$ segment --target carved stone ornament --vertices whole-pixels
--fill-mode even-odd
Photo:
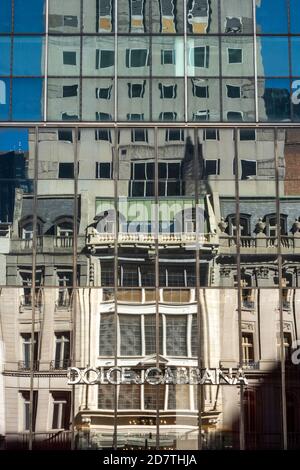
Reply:
[[[228,226],[228,224],[224,219],[223,217],[222,217],[220,222],[219,222],[218,226],[221,232],[224,233],[226,230]]]
[[[298,218],[296,218],[294,224],[293,222],[292,231],[295,235],[295,233],[299,233],[300,231],[300,220],[299,222]]]
[[[264,220],[260,217],[258,220],[257,224],[256,222],[255,230],[257,234],[259,233],[263,233],[266,226],[265,222],[262,221]]]

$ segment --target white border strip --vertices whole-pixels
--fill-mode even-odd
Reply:
[[[184,109],[185,117],[184,119],[186,124],[188,121],[188,88],[187,67],[187,0],[184,0],[184,101],[185,99],[184,105]]]
[[[256,0],[253,0],[253,26],[254,32],[253,30],[254,36],[254,69],[255,89],[255,122],[258,123],[259,121],[258,98],[258,75],[257,70],[258,72],[257,61],[257,38],[256,29],[257,25],[256,20]]]
[[[46,19],[45,24],[45,53],[44,74],[44,104],[43,121],[46,122],[47,120],[47,103],[48,95],[47,91],[48,87],[48,41],[49,19],[49,0],[46,0],[45,7],[45,15]]]

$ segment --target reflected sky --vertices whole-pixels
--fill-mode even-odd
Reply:
[[[288,46],[288,39],[284,37],[277,37],[269,36],[267,37],[260,37],[259,40],[261,44],[261,50],[263,66],[263,74],[266,76],[289,76]]]
[[[29,148],[28,141],[29,137],[29,133],[28,129],[0,129],[0,152],[19,151],[26,152]]]
[[[260,0],[261,5],[256,7],[257,32],[262,33],[287,33],[288,28],[286,0]],[[299,8],[299,1],[298,3],[298,10]]]
[[[0,5],[0,32],[10,32],[11,30],[11,0],[1,0]]]
[[[29,32],[36,33],[43,33],[45,29],[44,22],[45,0],[15,0],[14,5],[14,31],[17,33]]]

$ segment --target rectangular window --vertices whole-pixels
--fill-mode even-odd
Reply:
[[[65,15],[63,19],[64,26],[73,27],[77,28],[78,26],[78,17],[74,15]]]
[[[161,50],[161,64],[164,65],[175,65],[176,61],[176,51],[173,49],[168,49],[164,50]]]
[[[101,286],[108,287],[113,286],[114,284],[114,274],[113,263],[108,263],[104,264],[104,262],[101,267]]]
[[[78,120],[78,115],[73,115],[69,114],[66,112],[62,113],[62,115],[61,120],[64,121],[74,121]]]
[[[208,129],[204,130],[204,137],[203,135],[204,140],[218,140],[220,139],[219,134],[219,130],[213,129]]]
[[[52,429],[56,430],[61,429],[68,430],[70,426],[70,392],[63,392],[57,391],[59,392],[51,392],[53,409],[52,418]]]
[[[59,163],[59,173],[58,177],[62,179],[74,179],[74,163]]]
[[[60,129],[62,130],[58,130],[58,140],[61,141],[69,142],[73,142],[73,135],[72,130],[64,129]]]
[[[141,315],[119,315],[120,335],[120,352],[121,356],[140,356],[142,351],[141,349],[142,345],[141,338]]]
[[[195,113],[193,113],[193,121],[208,121],[210,117],[210,111],[208,110],[200,110]]]
[[[137,128],[131,130],[131,139],[132,143],[141,142],[148,142],[148,133],[147,129],[141,129]]]
[[[20,394],[22,402],[22,430],[25,431],[29,431],[30,429],[30,392],[28,391],[21,391]],[[35,432],[36,422],[36,418],[38,399],[38,393],[37,391],[33,391],[33,395],[32,416],[32,431]]]
[[[176,142],[176,141],[180,142],[184,141],[184,130],[182,129],[167,129],[166,132],[166,136],[165,138],[166,142]]]
[[[240,48],[228,48],[228,63],[231,64],[241,64],[242,62],[242,49]]]
[[[161,112],[159,115],[159,120],[162,121],[173,121],[177,120],[177,113],[175,112]]]
[[[111,98],[112,86],[104,88],[96,88],[95,91],[96,99],[101,99],[110,100]]]
[[[209,46],[197,46],[199,47],[194,47],[190,49],[189,56],[189,64],[192,66],[196,67],[209,68]]]
[[[192,319],[191,338],[191,353],[193,357],[197,357],[198,355],[198,346],[200,338],[200,335],[198,335],[198,328],[197,315],[192,315]]]
[[[23,292],[22,305],[29,307],[33,306],[32,305],[32,272],[22,271],[19,272],[21,280],[21,283],[23,287]],[[22,232],[22,239],[27,240],[32,240],[33,236],[33,228],[31,223],[29,226],[23,227]]]
[[[187,356],[187,315],[166,315],[166,354],[169,356]]]
[[[144,119],[144,114],[142,113],[128,113],[127,116],[126,115],[128,121],[143,121]]]
[[[114,356],[115,352],[115,330],[114,313],[101,313],[100,320],[99,344],[99,356]]]
[[[238,122],[243,121],[243,113],[241,112],[232,111],[228,111],[227,114],[227,120],[231,122]]]
[[[21,335],[22,347],[22,355],[21,368],[24,369],[30,369],[31,363],[31,349],[32,351],[31,333],[22,333]],[[34,370],[37,370],[38,350],[38,332],[34,333],[34,349],[33,366]]]
[[[143,84],[139,83],[128,83],[128,97],[131,98],[142,98],[144,97],[146,81],[144,79]]]
[[[241,172],[242,170],[241,179],[244,180],[245,180],[257,175],[257,162],[254,160],[247,160],[243,159],[242,161],[241,159]]]
[[[96,49],[96,69],[104,68],[108,68],[114,66],[114,59],[115,55],[113,50]]]
[[[284,332],[283,335],[284,354],[285,361],[289,362],[290,360],[291,362],[292,344],[292,337],[291,333],[287,332]]]
[[[67,369],[70,365],[70,332],[59,332],[55,333],[55,357],[54,368],[57,369]]]
[[[96,129],[95,132],[95,139],[96,141],[100,141],[101,140],[106,141],[111,143],[112,141],[111,135],[111,131],[108,129]]]
[[[214,160],[205,160],[205,176],[215,175],[219,175],[220,173],[220,159],[216,159]]]
[[[126,66],[127,68],[136,67],[141,67],[148,66],[149,64],[149,50],[147,49],[126,49]]]
[[[193,96],[195,96],[199,98],[209,98],[209,88],[210,87],[206,86],[193,85]]]
[[[159,179],[173,179],[177,180],[180,179],[181,173],[181,164],[176,162],[159,162],[158,165],[158,175]]]
[[[63,51],[63,64],[65,65],[69,65],[76,66],[76,52],[70,51]]]
[[[73,275],[72,271],[64,270],[58,270],[57,273],[58,295],[57,303],[57,307],[63,308],[67,308],[69,307],[71,303],[72,289],[73,279]]]
[[[165,391],[166,387],[164,386],[160,386],[158,392],[156,387],[151,384],[145,382],[144,387],[144,409],[147,410],[158,410],[156,409],[164,410],[165,406],[164,404],[165,400]]]
[[[256,139],[256,133],[255,129],[240,129],[239,133],[240,141],[255,141]]]
[[[110,162],[96,162],[96,179],[112,179],[112,163]]]
[[[145,345],[145,355],[151,355],[156,353],[156,316],[152,314],[144,315],[144,323]],[[163,339],[162,322],[161,315],[159,321],[159,350],[162,355],[163,351],[162,346]]]
[[[242,333],[242,342],[243,360],[245,364],[251,363],[254,362],[254,342],[253,333],[243,332]]]
[[[241,98],[241,87],[239,86],[230,85],[226,85],[227,91],[227,97],[230,98]]]
[[[159,83],[158,88],[159,86],[160,94],[160,98],[163,99],[176,99],[177,95],[177,85],[165,85],[161,83]]]
[[[95,116],[96,121],[112,121],[112,115],[108,113],[101,112],[97,112],[96,111]]]
[[[63,86],[63,98],[70,97],[74,97],[78,96],[78,85],[71,85],[69,86]]]
[[[140,282],[139,281],[138,269],[136,265],[134,264],[132,265],[125,265],[121,266],[121,286],[124,287],[135,287],[139,286]]]
[[[117,390],[115,386],[111,384],[101,384],[103,385],[99,385],[98,392],[98,407],[99,409],[112,410],[114,409],[114,395],[116,391]]]
[[[190,385],[184,384],[174,385],[176,384],[169,384],[168,391],[168,409],[177,410],[189,410],[190,406]]]
[[[126,410],[133,409],[140,409],[141,405],[141,388],[139,385],[135,384],[125,385],[127,384],[121,384],[119,390],[118,405],[118,409],[122,409]]]

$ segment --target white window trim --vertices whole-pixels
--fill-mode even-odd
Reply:
[[[19,418],[18,422],[19,426],[18,425],[19,429],[20,432],[29,433],[29,429],[25,429],[26,417],[25,407],[27,403],[30,407],[30,399],[26,399],[24,395],[26,392],[30,393],[29,390],[24,390],[19,392]]]
[[[68,400],[67,399],[61,399],[57,400],[51,393],[51,406],[50,421],[49,425],[50,424],[49,428],[52,430],[65,430],[64,426],[54,428],[53,426],[54,410],[55,405],[59,405],[58,422],[58,424],[62,425],[63,410],[63,406],[67,407]]]
[[[166,142],[183,142],[184,140],[184,129],[167,129],[166,134]],[[175,131],[177,130],[180,134],[180,138],[178,139],[170,139],[170,133],[171,131]]]
[[[206,67],[207,58],[207,54],[209,57],[210,52],[210,48],[209,45],[203,45],[199,46],[194,46],[189,49],[189,66],[192,67],[202,69],[206,69],[210,67]],[[194,64],[194,49],[196,48],[200,48],[204,49],[204,65],[199,66]]]
[[[161,49],[161,65],[169,65],[171,66],[176,64],[176,50],[174,49]],[[164,54],[166,52],[171,53],[172,55],[172,62],[170,63],[165,63],[165,59]]]
[[[149,55],[149,49],[147,48],[128,48],[129,54],[128,68],[137,68],[148,67]],[[145,62],[145,64],[141,66],[133,66],[131,65],[132,59],[132,51],[147,51]]]
[[[204,121],[209,121],[210,115],[210,110],[208,109],[204,110],[199,110],[194,113],[193,112],[193,117],[200,116],[204,116],[207,118],[202,120]]]
[[[96,179],[104,179],[104,180],[108,179],[100,176],[100,171],[101,165],[102,163],[109,164],[110,166],[110,175],[109,179],[112,179],[112,163],[111,161],[108,161],[104,162],[96,162]]]
[[[218,176],[219,174],[218,170],[219,164],[220,159],[216,158],[212,159],[209,158],[208,160],[206,157],[205,162],[205,168],[206,166],[206,162],[210,161],[211,162],[216,162],[216,173],[212,174],[209,175],[211,176]],[[206,172],[206,167],[205,170]]]
[[[176,84],[169,84],[171,85],[160,83],[161,87],[161,91],[162,99],[175,99],[176,95],[176,91],[175,93],[176,88]],[[172,96],[170,97],[166,97],[165,94],[165,88],[171,88],[172,86]]]
[[[114,67],[114,64],[110,65],[112,66],[105,67],[101,67],[101,59],[102,53],[106,52],[110,52],[114,53],[115,52],[111,49],[96,49],[96,59],[97,57],[97,50],[99,51],[98,58],[98,63],[96,65],[96,70],[103,69],[108,69]]]

